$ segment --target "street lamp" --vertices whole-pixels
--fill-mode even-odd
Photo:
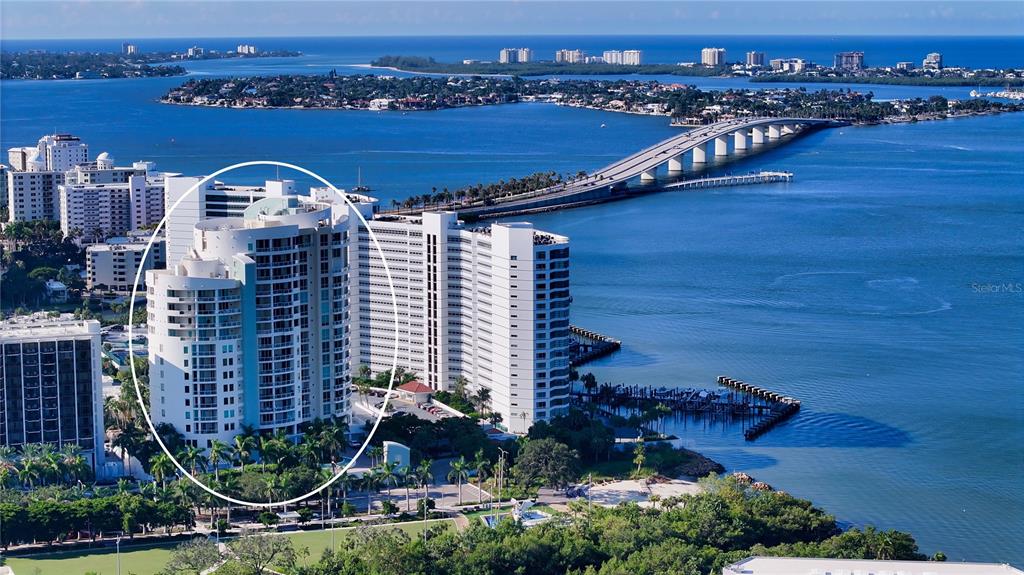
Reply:
[[[120,548],[121,536],[118,536],[116,540],[116,571],[117,575],[121,575],[120,552]]]

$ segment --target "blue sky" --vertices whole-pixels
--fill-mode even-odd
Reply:
[[[472,2],[417,0],[402,2],[346,2],[326,0],[273,1],[88,1],[0,0],[0,35],[8,39],[47,38],[345,36],[404,35],[709,34],[898,35],[1024,35],[1024,1],[931,1],[927,0],[839,2],[804,0],[774,2],[766,0],[724,1],[633,2],[626,0],[568,1],[557,2],[484,0]]]

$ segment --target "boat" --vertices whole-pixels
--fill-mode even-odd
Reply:
[[[368,186],[362,185],[361,180],[361,166],[357,170],[357,185],[351,190],[353,193],[362,194],[373,190]]]

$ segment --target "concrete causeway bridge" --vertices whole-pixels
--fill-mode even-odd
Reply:
[[[741,152],[755,151],[761,145],[817,129],[845,125],[845,122],[823,119],[772,117],[742,117],[695,128],[665,140],[613,163],[581,178],[526,193],[470,203],[456,203],[438,208],[457,210],[463,216],[490,217],[548,210],[566,206],[603,202],[622,197],[628,181],[638,178],[641,184],[650,184],[656,181],[659,169],[664,166],[670,176],[682,176],[688,157],[692,166],[699,167],[708,163],[709,156],[724,157]],[[423,208],[399,209],[394,213],[419,213]]]

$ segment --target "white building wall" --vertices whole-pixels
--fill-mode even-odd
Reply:
[[[212,438],[230,439],[244,422],[263,430],[297,434],[301,425],[317,417],[347,417],[349,406],[347,335],[347,278],[345,240],[348,222],[329,205],[313,203],[294,197],[266,198],[245,210],[242,218],[212,218],[195,224],[191,254],[169,270],[148,272],[150,311],[150,355],[154,369],[171,361],[172,367],[150,376],[152,381],[164,384],[154,406],[194,444],[205,447]],[[194,342],[210,343],[229,357],[215,356],[222,373],[187,371],[199,362],[209,363],[210,348],[196,348]],[[219,377],[220,389],[205,387],[205,379]],[[272,183],[271,190],[289,189]],[[174,402],[174,411],[162,406]]]
[[[138,288],[141,293],[145,288],[146,272],[151,269],[160,269],[166,267],[165,242],[162,238],[153,242],[148,258],[142,260],[148,242],[140,241],[127,241],[129,238],[113,238],[106,243],[91,245],[86,250],[86,285],[89,290],[99,289],[128,294],[132,290],[139,267],[143,268]]]
[[[535,420],[549,418],[567,407],[568,379],[568,239],[535,231],[529,224],[497,224],[476,230],[464,227],[453,212],[426,213],[419,217],[394,217],[370,221],[391,269],[399,306],[398,365],[417,374],[424,383],[435,389],[449,389],[459,375],[470,381],[470,390],[485,387],[491,391],[491,408],[501,414],[505,425],[513,432],[525,433]],[[352,248],[353,292],[352,368],[367,364],[375,374],[392,367],[395,328],[390,294],[380,257],[365,230],[359,230]],[[553,290],[548,281],[551,252],[565,254],[555,260],[565,285]],[[565,324],[554,328],[549,316],[557,304],[557,321]],[[537,243],[541,237],[550,244]]]

